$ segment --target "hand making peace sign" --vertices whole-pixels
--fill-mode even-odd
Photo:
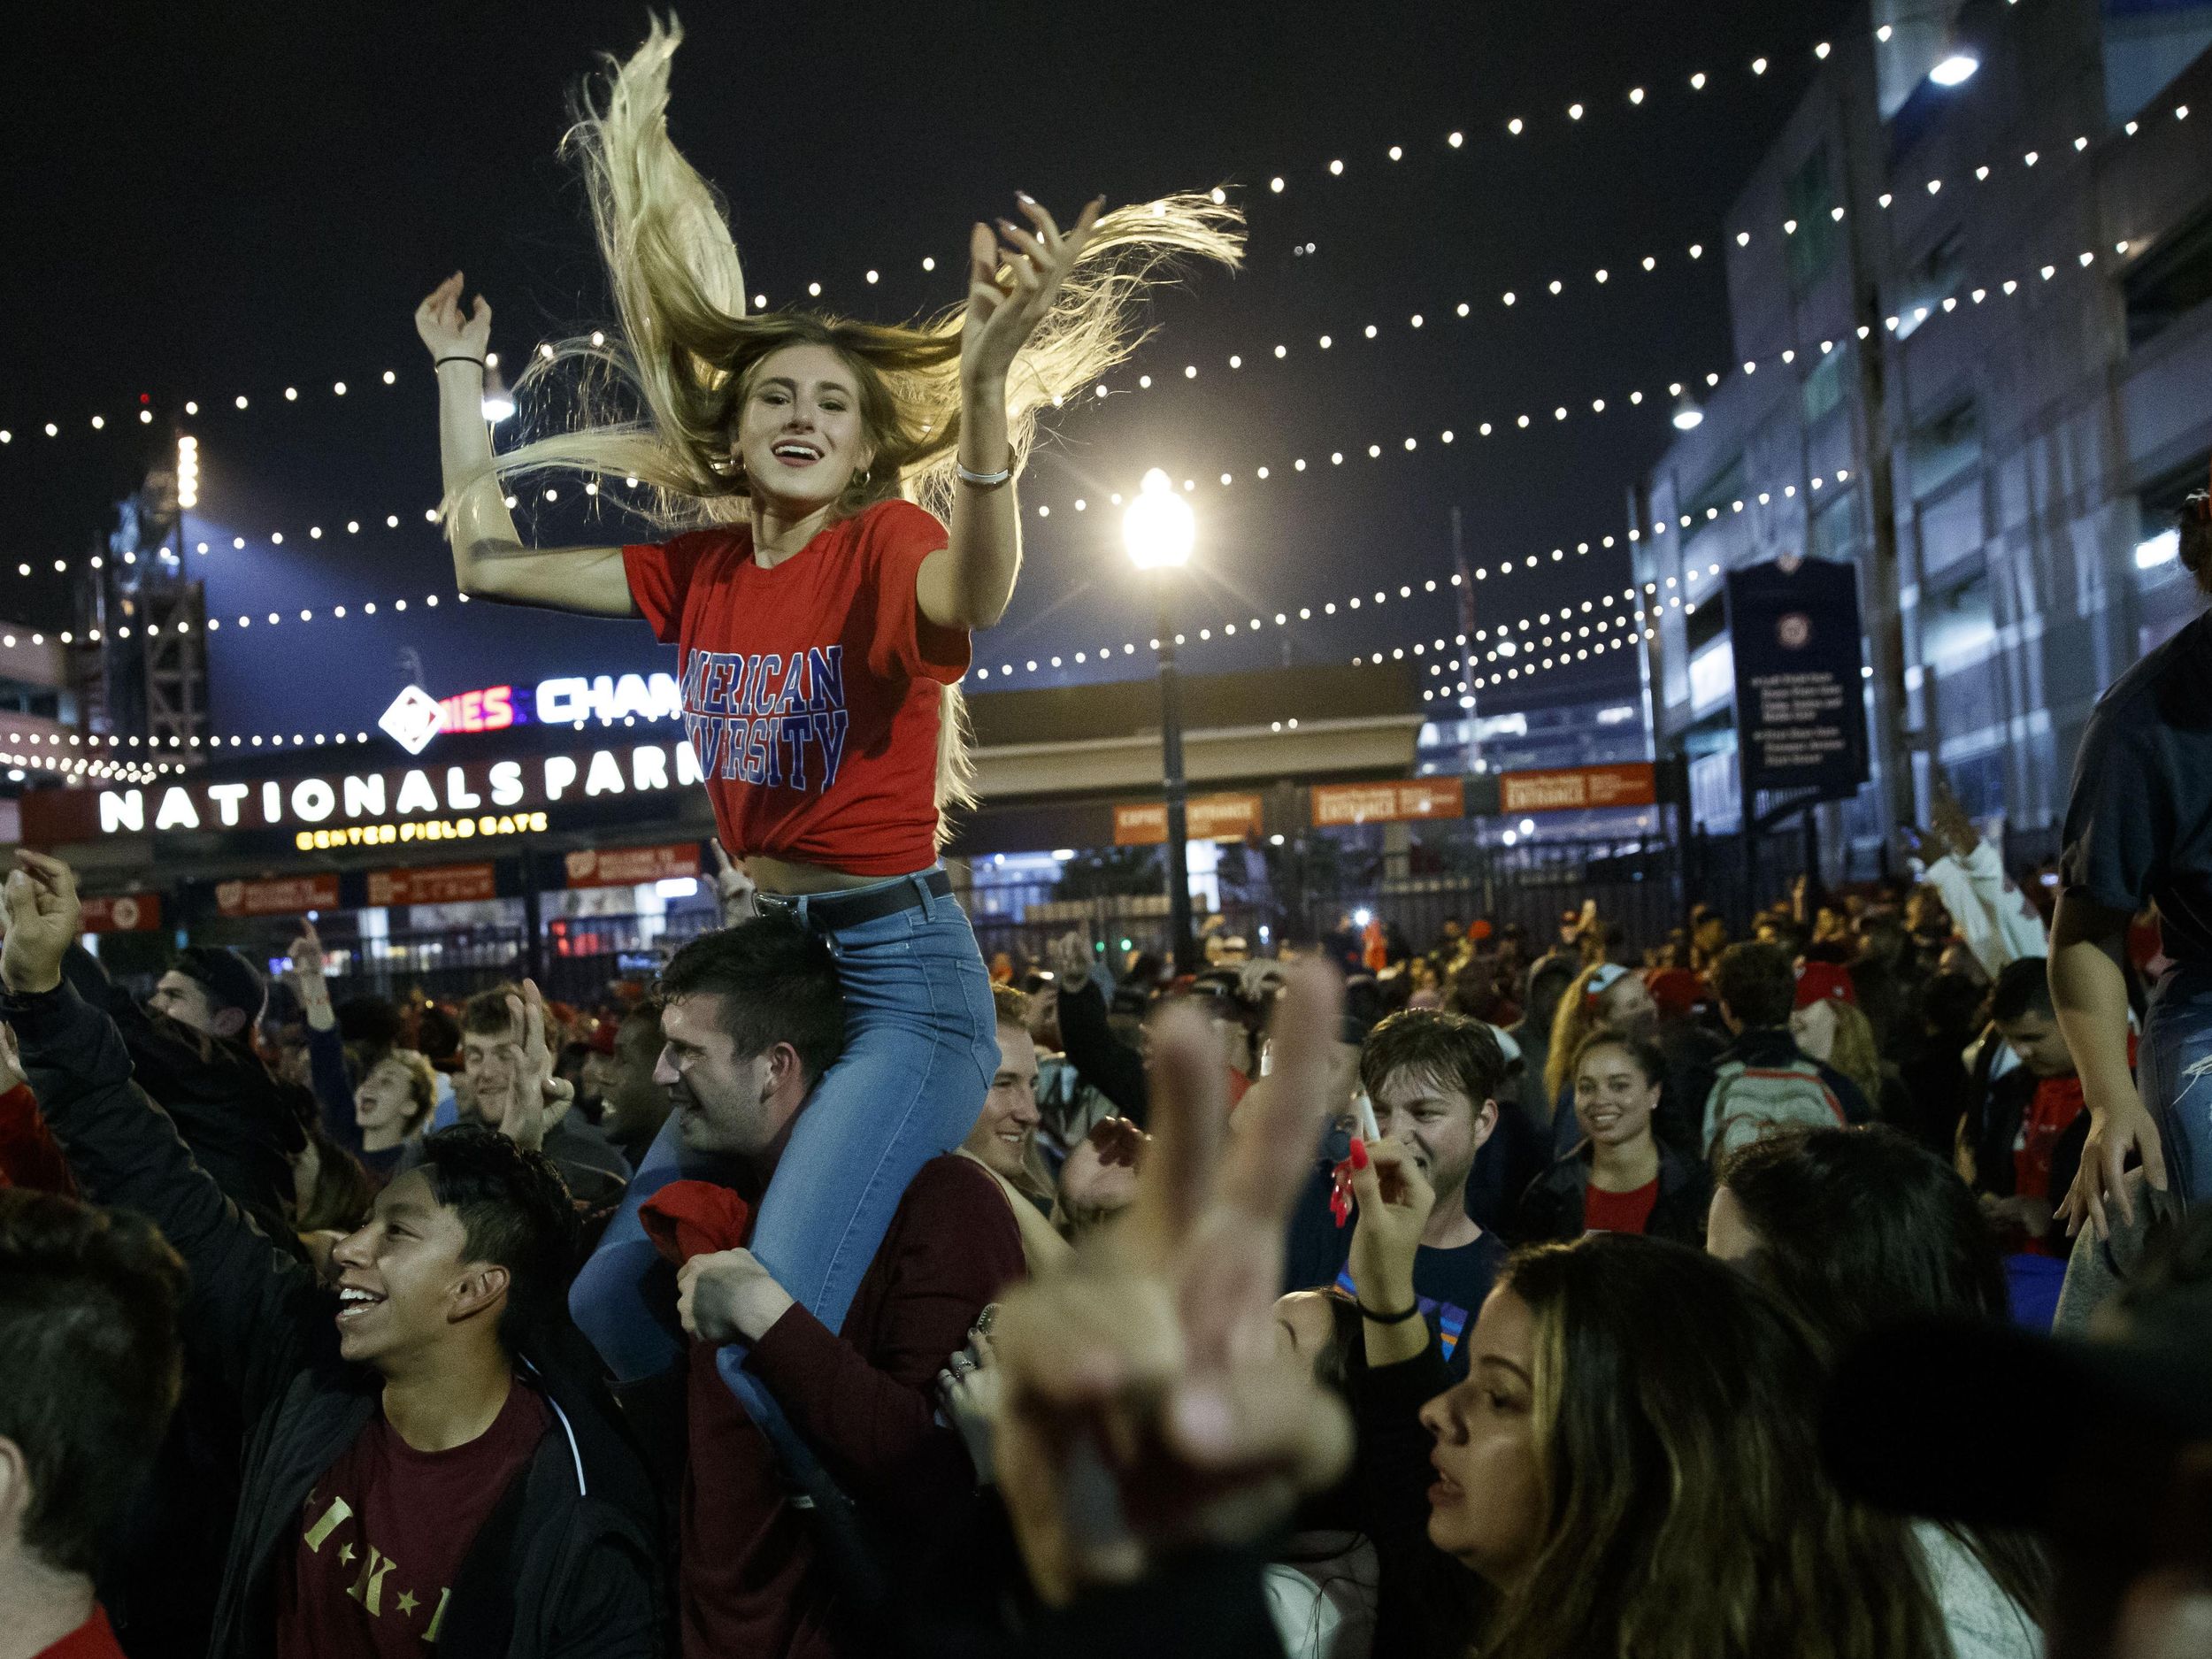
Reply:
[[[1027,232],[1006,219],[997,221],[1000,241],[984,223],[975,223],[971,234],[971,288],[962,344],[962,373],[1003,380],[1018,352],[1044,320],[1058,291],[1090,237],[1104,203],[1102,196],[1087,204],[1075,226],[1063,234],[1050,213],[1027,195],[1017,193],[1021,211],[1035,229]]]
[[[1293,970],[1274,1018],[1275,1070],[1246,1094],[1230,1134],[1217,1044],[1197,1013],[1171,1009],[1155,1026],[1150,1089],[1154,1138],[1129,1211],[1084,1245],[1070,1267],[1014,1290],[1003,1302],[993,1333],[1002,1380],[995,1451],[1001,1487],[1035,1587],[1048,1602],[1065,1603],[1082,1585],[1131,1580],[1168,1549],[1249,1540],[1286,1514],[1299,1494],[1323,1488],[1342,1471],[1352,1448],[1348,1415],[1303,1367],[1278,1357],[1272,1313],[1281,1275],[1284,1225],[1336,1098],[1331,1080],[1330,1039],[1340,1025],[1341,993],[1331,971],[1310,963]]]

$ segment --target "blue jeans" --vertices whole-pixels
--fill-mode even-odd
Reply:
[[[956,900],[921,892],[916,907],[822,935],[836,957],[847,1020],[845,1049],[811,1091],[761,1203],[749,1248],[779,1284],[832,1332],[838,1331],[910,1180],[927,1160],[957,1148],[975,1125],[999,1059],[990,985],[970,924]],[[716,1162],[684,1153],[672,1118],[631,1181],[624,1203],[572,1289],[572,1312],[619,1380],[663,1372],[682,1357],[681,1338],[664,1310],[657,1317],[641,1290],[658,1259],[636,1217],[639,1206],[672,1179],[716,1177]],[[719,1356],[723,1373],[736,1392],[745,1350],[732,1346]],[[860,892],[919,879],[903,876]],[[804,922],[808,901],[792,906]]]
[[[2170,1192],[2185,1204],[2192,1207],[2212,1196],[2212,968],[2177,966],[2170,970],[2152,990],[2138,1052],[2139,1093],[2158,1125]]]

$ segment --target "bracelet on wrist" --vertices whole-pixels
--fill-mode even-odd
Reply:
[[[1362,1317],[1367,1321],[1386,1325],[1399,1325],[1419,1316],[1421,1311],[1417,1300],[1400,1312],[1382,1312],[1371,1308],[1363,1302],[1356,1303]]]
[[[992,490],[1002,487],[1011,480],[1013,473],[1010,466],[994,473],[983,473],[972,471],[963,465],[957,466],[957,474],[961,482],[981,490]]]
[[[435,358],[434,365],[434,370],[449,363],[462,362],[472,364],[482,370],[487,366],[485,359],[465,354],[451,354]]]

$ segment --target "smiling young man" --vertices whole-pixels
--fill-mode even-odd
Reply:
[[[1005,1197],[1020,1232],[1025,1263],[1033,1275],[1057,1266],[1065,1259],[1070,1247],[1048,1219],[1056,1190],[1041,1167],[1037,1141],[1042,1115],[1037,1100],[1041,1061],[1030,1029],[1030,997],[1009,986],[993,987],[1000,1060],[976,1125],[959,1150],[988,1170]]]
[[[1416,1258],[1413,1286],[1420,1310],[1437,1334],[1440,1349],[1456,1376],[1465,1371],[1461,1342],[1507,1256],[1506,1247],[1469,1217],[1465,1194],[1478,1153],[1497,1125],[1497,1094],[1506,1076],[1502,1052],[1488,1026],[1470,1018],[1438,1010],[1409,1010],[1391,1016],[1374,1026],[1360,1050],[1359,1074],[1383,1137],[1403,1147],[1434,1195]],[[1291,1244],[1295,1275],[1310,1286],[1333,1283],[1348,1294],[1354,1289],[1348,1261],[1352,1228],[1300,1225]]]
[[[165,1118],[132,1081],[130,1061],[113,1024],[62,981],[61,960],[81,926],[73,874],[59,861],[21,851],[5,887],[4,1013],[56,1133],[89,1196],[150,1217],[186,1261],[193,1285],[183,1323],[194,1360],[236,1394],[247,1427],[240,1517],[230,1540],[211,1652],[296,1659],[436,1652],[449,1655],[657,1655],[662,1651],[655,1507],[649,1481],[561,1310],[577,1225],[566,1192],[549,1164],[489,1127],[466,1126],[429,1138],[421,1164],[385,1187],[368,1222],[334,1251],[341,1285],[334,1299],[293,1256],[278,1250],[194,1164]],[[541,1034],[530,1069],[543,1077]]]
[[[671,1283],[636,1220],[638,1204],[658,1191],[734,1234],[749,1220],[703,1193],[664,1185],[679,1172],[715,1179],[756,1207],[846,1041],[846,1010],[834,957],[821,939],[782,916],[761,916],[687,943],[660,976],[664,1046],[656,1076],[672,1102],[670,1120],[572,1296],[580,1322],[624,1381],[647,1385],[656,1369],[681,1364],[687,1442],[680,1504],[680,1623],[687,1659],[815,1659],[883,1651],[873,1586],[885,1585],[907,1612],[940,1610],[961,1597],[949,1570],[969,1532],[975,1484],[964,1442],[937,1418],[934,1381],[987,1304],[1024,1270],[1015,1218],[989,1176],[969,1157],[939,1155],[907,1185],[841,1327],[833,1332],[787,1292],[739,1237],[699,1240]],[[668,1324],[680,1322],[689,1348],[654,1346]]]
[[[503,984],[472,996],[464,1006],[462,1017],[464,1071],[470,1087],[463,1097],[469,1105],[458,1113],[459,1119],[497,1125],[509,1107],[518,1081],[511,1058],[521,1038],[514,1011],[519,1002],[517,986]],[[591,1210],[611,1209],[620,1202],[633,1168],[600,1128],[564,1100],[548,1112],[542,1149],[577,1200]],[[399,1168],[411,1167],[412,1158],[403,1156]]]

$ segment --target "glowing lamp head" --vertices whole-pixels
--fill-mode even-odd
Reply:
[[[1671,415],[1671,423],[1677,430],[1686,432],[1694,430],[1701,425],[1704,418],[1701,409],[1686,396],[1677,405]]]
[[[1970,50],[1962,49],[1955,50],[1938,62],[1930,72],[1929,78],[1939,86],[1951,88],[1962,85],[1977,73],[1980,65],[1978,57]]]
[[[1194,540],[1194,518],[1189,504],[1174,492],[1166,472],[1155,467],[1143,477],[1141,492],[1125,511],[1124,523],[1125,545],[1133,564],[1140,569],[1179,567],[1187,563]]]

